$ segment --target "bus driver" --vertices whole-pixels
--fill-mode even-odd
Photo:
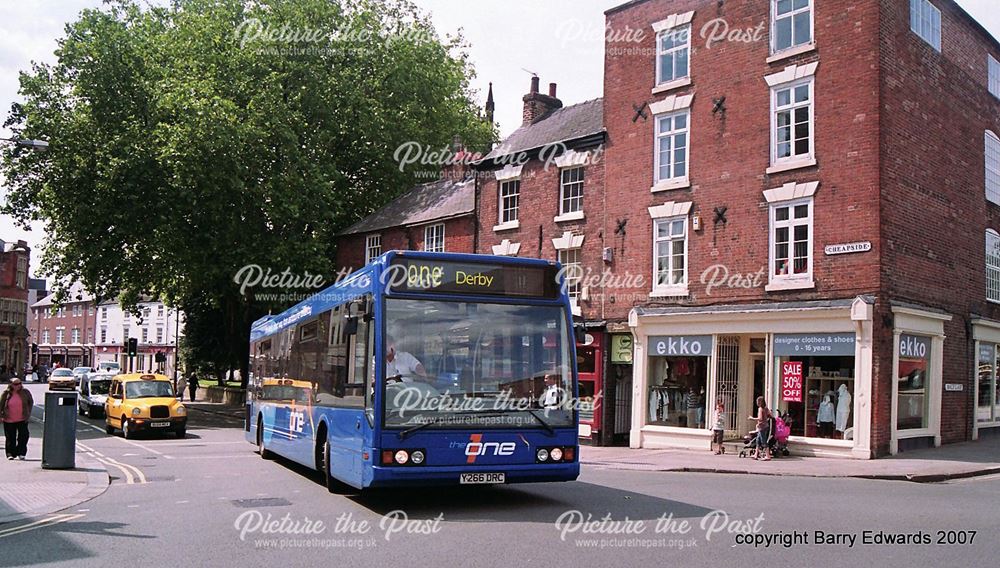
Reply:
[[[413,355],[405,351],[398,351],[396,348],[396,342],[392,336],[386,335],[386,379],[390,381],[395,380],[401,381],[405,383],[413,382],[416,377],[427,379],[427,377],[424,367],[420,361]]]

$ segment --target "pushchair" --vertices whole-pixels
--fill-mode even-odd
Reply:
[[[787,447],[787,442],[790,431],[788,424],[789,417],[787,414],[783,416],[779,414],[776,416],[773,415],[768,421],[769,427],[769,436],[767,442],[767,446],[772,457],[777,457],[780,455],[789,455]],[[757,434],[756,430],[748,433],[743,439],[744,445],[739,454],[739,458],[756,458],[758,450],[756,442]]]

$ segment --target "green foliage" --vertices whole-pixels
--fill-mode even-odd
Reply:
[[[49,236],[41,266],[58,281],[80,280],[100,298],[119,298],[128,307],[148,293],[188,311],[188,327],[201,346],[190,349],[200,362],[243,367],[250,321],[269,310],[284,308],[240,295],[232,277],[247,264],[333,276],[334,234],[419,181],[412,171],[401,172],[392,157],[396,147],[411,140],[433,148],[444,148],[457,133],[473,147],[484,147],[497,133],[479,118],[467,83],[473,72],[462,50],[461,38],[440,40],[427,20],[407,0],[177,0],[168,8],[142,8],[131,0],[119,0],[100,10],[88,10],[66,28],[54,65],[36,65],[20,76],[22,101],[14,106],[6,122],[17,136],[49,140],[49,152],[39,153],[12,146],[4,148],[2,169],[10,191],[1,211],[24,221],[43,220]]]

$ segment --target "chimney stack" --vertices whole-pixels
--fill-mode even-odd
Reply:
[[[562,107],[563,103],[556,97],[556,83],[550,83],[548,96],[539,92],[539,86],[540,82],[539,77],[533,76],[531,80],[531,91],[523,97],[524,106],[522,127],[532,124],[543,118],[553,111]]]

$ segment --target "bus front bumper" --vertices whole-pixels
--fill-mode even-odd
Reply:
[[[579,475],[580,467],[579,462],[559,464],[536,464],[500,466],[496,465],[471,468],[467,466],[410,466],[406,467],[378,466],[373,467],[373,475],[368,487],[417,486],[436,485],[460,485],[461,473],[504,473],[504,484],[567,481],[576,480]]]

